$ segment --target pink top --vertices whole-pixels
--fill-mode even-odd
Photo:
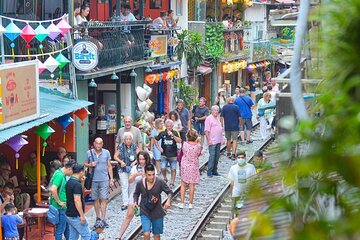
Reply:
[[[215,144],[222,143],[223,139],[223,134],[222,136],[223,129],[221,125],[221,123],[217,118],[212,115],[210,115],[206,118],[205,123],[205,131],[209,132],[210,139],[212,144]]]

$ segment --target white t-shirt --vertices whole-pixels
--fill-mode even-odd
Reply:
[[[229,171],[228,177],[232,182],[233,180],[234,184],[232,192],[232,197],[240,197],[246,186],[247,180],[250,177],[256,174],[256,170],[254,166],[254,165],[247,163],[245,166],[241,167],[237,164],[232,166]]]

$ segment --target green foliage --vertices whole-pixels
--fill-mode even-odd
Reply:
[[[360,52],[360,34],[358,30],[360,22],[360,0],[331,0],[326,3],[317,19],[321,24],[319,35],[322,60],[322,76],[323,80],[316,90],[319,95],[311,112],[313,117],[309,120],[292,124],[296,121],[282,120],[281,124],[289,129],[290,133],[279,139],[279,144],[282,150],[282,155],[293,158],[293,165],[284,167],[282,172],[286,186],[291,187],[296,194],[281,204],[291,212],[293,217],[292,229],[290,234],[292,239],[358,239],[360,232],[358,225],[360,217],[360,121],[360,70],[359,66]],[[294,149],[302,150],[304,154],[294,156]],[[347,6],[346,12],[342,6]]]
[[[222,23],[218,23],[216,24],[206,24],[206,39],[205,43],[207,50],[207,55],[211,57],[213,65],[216,66],[222,56],[224,52],[224,40],[223,31],[224,27]]]
[[[179,40],[179,42],[177,46],[175,48],[175,53],[180,61],[182,61],[184,54],[189,51],[188,49],[187,38],[189,34],[190,33],[186,30],[181,31],[183,32],[176,32],[177,36]]]
[[[184,100],[185,104],[188,109],[190,109],[195,105],[197,101],[197,97],[198,93],[197,88],[194,88],[193,86],[186,84],[186,82],[182,80],[179,80],[178,82],[179,96],[180,99]]]

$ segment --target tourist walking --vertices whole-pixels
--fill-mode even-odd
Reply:
[[[186,135],[187,131],[191,128],[191,120],[189,111],[185,108],[184,103],[185,102],[181,99],[180,99],[176,101],[176,105],[177,103],[175,111],[179,114],[180,121],[181,121],[182,129],[180,132],[181,139],[183,142],[186,141]]]
[[[161,169],[163,176],[164,181],[167,182],[167,167],[169,163],[171,171],[170,187],[173,188],[176,174],[177,160],[177,143],[181,143],[181,139],[180,135],[177,131],[173,130],[173,121],[169,119],[165,121],[165,130],[160,132],[158,136],[155,137],[155,142],[156,146],[162,154]],[[158,143],[161,139],[161,148]]]
[[[199,184],[200,180],[199,165],[199,157],[201,153],[202,148],[198,143],[198,136],[199,136],[195,130],[189,130],[187,134],[187,142],[184,142],[182,147],[183,155],[181,161],[181,183],[180,198],[180,202],[178,205],[179,208],[184,208],[184,202],[185,196],[186,186],[189,185],[189,209],[193,209],[193,203],[195,188],[195,184]]]
[[[159,118],[155,120],[155,127],[151,132],[151,139],[150,150],[153,154],[155,162],[156,167],[158,174],[161,174],[161,154],[160,150],[156,147],[155,141],[155,137],[159,134],[160,131],[163,131],[164,127],[164,123],[162,119],[160,118]],[[161,143],[160,144],[161,146]]]
[[[219,112],[219,108],[217,105],[213,105],[211,109],[211,115],[208,116],[205,121],[205,133],[207,141],[209,148],[209,154],[208,167],[207,176],[209,177],[216,176],[220,176],[220,175],[217,171],[218,162],[220,157],[220,147],[223,142],[223,135],[222,137],[223,130],[222,125],[218,118]]]
[[[137,144],[137,153],[141,150],[143,149],[142,136],[141,132],[138,127],[133,126],[133,122],[131,117],[129,116],[125,116],[124,119],[124,127],[120,128],[118,131],[115,142],[115,150],[119,147],[117,146],[123,142],[123,137],[125,132],[131,132],[133,136],[133,140],[132,140],[134,144]]]
[[[144,234],[144,240],[150,240],[150,232],[152,232],[156,240],[160,239],[160,236],[163,232],[163,228],[165,212],[162,206],[161,193],[164,192],[166,193],[168,197],[166,203],[165,201],[164,208],[166,209],[170,208],[171,204],[171,198],[173,193],[167,184],[161,179],[156,176],[155,169],[152,164],[145,165],[145,178],[136,184],[136,188],[134,194],[134,198],[135,208],[140,207],[140,214],[142,227]],[[141,196],[141,200],[139,205],[139,199]]]
[[[253,99],[245,95],[245,89],[241,88],[240,91],[240,95],[235,101],[235,105],[237,105],[240,111],[240,112],[242,119],[242,123],[240,127],[240,133],[241,141],[245,144],[245,140],[248,145],[249,144],[253,142],[250,137],[253,125],[252,122],[252,116],[253,116],[252,112],[252,108],[254,105]],[[246,139],[245,136],[245,130],[246,132]]]
[[[204,140],[204,126],[206,117],[209,115],[209,111],[207,107],[206,105],[205,107],[206,101],[207,100],[203,97],[202,96],[199,100],[199,105],[195,105],[192,111],[193,117],[192,117],[194,122],[193,122],[195,130],[196,130],[201,137],[200,145],[203,146]]]
[[[149,155],[148,152],[144,151],[140,151],[137,156],[137,165],[133,166],[130,173],[129,182],[129,203],[126,216],[122,223],[121,228],[119,232],[119,239],[123,238],[122,237],[129,225],[134,216],[135,209],[134,206],[135,204],[133,196],[136,186],[136,184],[142,180],[145,174],[145,166],[152,163]]]
[[[255,102],[256,98],[255,99],[256,95],[255,97],[256,85],[256,80],[253,73],[250,73],[249,76],[249,86],[250,96],[253,102]]]
[[[67,221],[69,225],[69,239],[73,240],[74,239],[79,239],[79,234],[83,240],[91,239],[90,238],[91,235],[88,223],[85,217],[85,202],[83,196],[83,190],[81,182],[81,178],[83,180],[85,171],[84,166],[78,163],[75,163],[72,168],[73,172],[72,176],[68,181],[65,187],[66,191],[67,206],[66,213]]]
[[[275,106],[275,103],[270,99],[272,98],[271,93],[267,92],[263,94],[263,98],[260,99],[258,103],[258,107],[257,118],[259,118],[260,126],[260,133],[262,140],[266,140],[270,135],[270,131],[268,130],[271,128],[271,124],[273,120],[274,115],[273,114]]]
[[[242,195],[246,189],[246,185],[249,178],[254,175],[256,174],[256,170],[254,166],[254,165],[247,163],[246,158],[246,153],[244,152],[238,152],[236,155],[236,164],[231,167],[229,171],[228,177],[230,180],[230,185],[232,194],[233,204],[233,209],[235,212],[242,207],[243,203]]]
[[[222,111],[221,110],[226,103],[225,90],[222,88],[221,87],[218,91],[218,94],[216,98],[215,99],[215,105],[217,105],[218,106],[220,110],[218,111]]]
[[[123,141],[118,147],[114,155],[114,159],[118,162],[119,166],[118,172],[119,174],[121,185],[123,205],[121,206],[121,210],[125,210],[128,208],[130,192],[129,185],[129,178],[132,167],[136,165],[137,163],[136,159],[136,155],[137,145],[133,143],[133,136],[131,132],[125,132],[123,137]]]
[[[234,104],[234,98],[230,97],[228,101],[228,104],[225,105],[221,111],[221,120],[223,124],[225,132],[225,135],[227,142],[226,141],[227,156],[233,160],[235,160],[235,156],[237,145],[237,141],[239,133],[240,128],[240,124],[242,124],[242,121],[240,111],[238,107]],[[230,150],[232,149],[232,155],[230,151]]]
[[[73,161],[68,161],[63,167],[56,170],[53,175],[50,181],[50,204],[57,209],[59,218],[59,222],[55,226],[55,240],[62,240],[63,234],[67,240],[69,239],[69,231],[65,213],[66,213],[66,203],[67,203],[65,186],[67,181],[65,176],[69,176],[73,174],[72,168],[75,162]]]
[[[96,220],[102,220],[107,228],[108,226],[105,220],[106,218],[106,213],[107,203],[109,192],[109,184],[111,188],[114,183],[112,166],[110,161],[111,159],[110,152],[106,149],[103,148],[103,142],[102,138],[95,138],[93,145],[94,148],[87,151],[87,158],[85,161],[85,167],[91,168],[93,177],[91,187],[91,196],[94,201],[94,205],[96,217]]]

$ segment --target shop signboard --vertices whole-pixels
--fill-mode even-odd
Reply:
[[[149,43],[149,47],[152,51],[152,57],[158,57],[167,55],[167,35],[152,35]]]
[[[98,62],[98,50],[97,46],[93,43],[88,41],[82,41],[76,44],[75,44],[72,50],[72,61],[74,65],[78,70],[83,71],[89,71],[93,69],[97,66]]]
[[[270,41],[255,41],[251,42],[251,51],[250,56],[251,58],[251,62],[257,62],[271,59],[271,46]]]
[[[39,118],[40,114],[39,86],[38,73],[38,60],[30,61],[0,65],[0,130],[1,130]]]

